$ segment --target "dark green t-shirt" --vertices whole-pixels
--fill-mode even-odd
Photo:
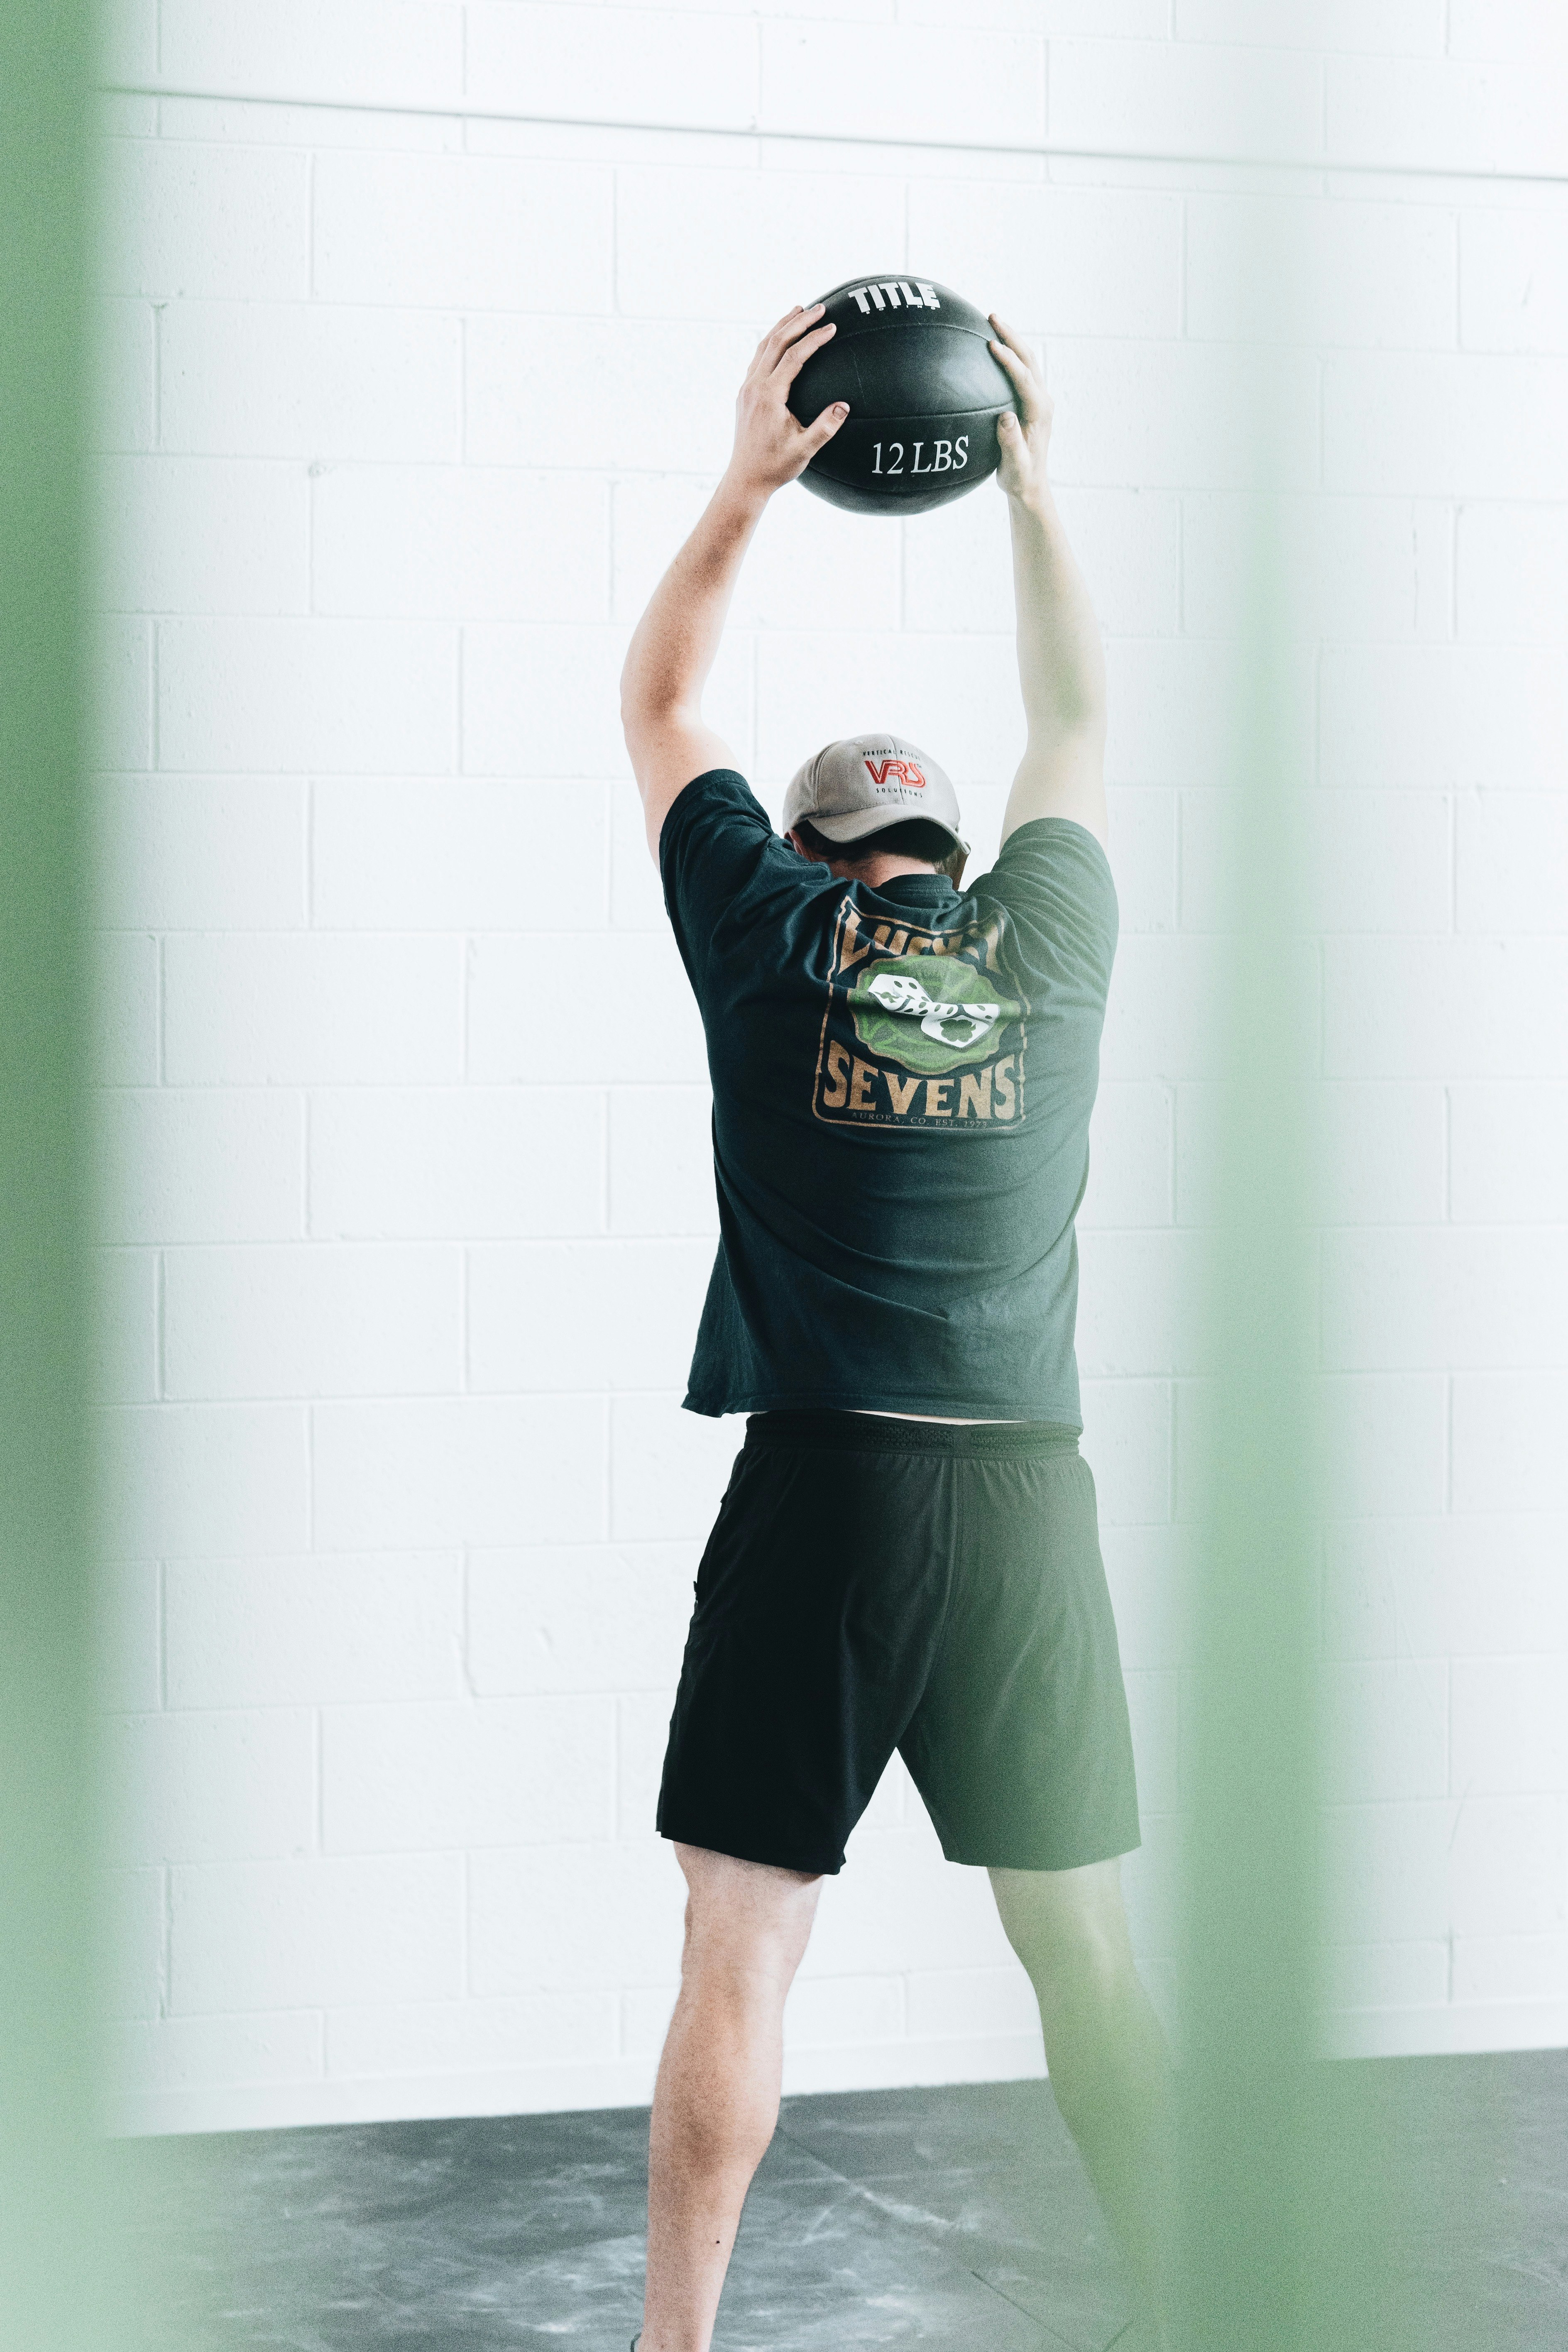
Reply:
[[[1088,1135],[1119,915],[1108,860],[1096,838],[1075,822],[1047,817],[1011,835],[993,868],[961,894],[943,875],[900,877],[876,890],[803,858],[779,835],[740,774],[721,769],[688,783],[668,813],[658,844],[666,904],[704,1023],[714,1097],[713,1137],[721,1235],[684,1404],[705,1415],[808,1406],[1081,1423],[1074,1343],[1078,1278],[1074,1221],[1088,1173]]]

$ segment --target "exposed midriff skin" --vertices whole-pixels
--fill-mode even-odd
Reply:
[[[914,1422],[959,1426],[983,1426],[1018,1425],[1014,1420],[994,1421],[972,1417],[959,1417],[896,1413],[880,1409],[853,1408],[849,1410],[871,1413],[874,1417],[895,1418]]]

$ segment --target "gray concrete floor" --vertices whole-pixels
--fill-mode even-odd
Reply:
[[[350,2352],[382,2344],[405,2352],[488,2352],[550,2345],[625,2352],[640,2311],[647,2116],[638,2110],[308,2129],[131,2144],[120,2155],[139,2237],[160,2242],[174,2297],[170,2339],[198,2347]],[[752,2188],[721,2312],[715,2352],[861,2352],[906,2344],[952,2352],[1106,2352],[1127,2322],[1125,2288],[1082,2169],[1043,2083],[792,2098]],[[1568,2344],[1568,2053],[1389,2062],[1327,2075],[1389,2105],[1410,2151],[1397,2201],[1403,2236],[1396,2312],[1374,2334],[1435,2352],[1563,2352]],[[1341,2186],[1347,2213],[1373,2211],[1347,2144]]]

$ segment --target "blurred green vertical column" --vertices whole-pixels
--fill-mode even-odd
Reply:
[[[1317,1918],[1314,1547],[1309,1468],[1307,1353],[1314,1321],[1305,1238],[1302,971],[1291,878],[1283,578],[1260,510],[1238,636],[1230,919],[1222,985],[1224,1093],[1214,1132],[1205,1358],[1209,1378],[1178,1404],[1181,1475],[1191,1482],[1190,1671],[1183,1735],[1186,1829],[1181,2012],[1181,2297],[1187,2352],[1279,2352],[1310,2342],[1304,2298],[1315,2183],[1309,2072],[1313,2050]]]
[[[106,2346],[92,2226],[98,2189],[94,2133],[88,1461],[83,1407],[87,1281],[83,1154],[87,956],[83,826],[85,309],[91,15],[80,0],[4,0],[0,15],[0,2335],[21,2352]]]
[[[1318,953],[1306,930],[1301,870],[1311,834],[1303,788],[1314,782],[1310,697],[1300,692],[1306,648],[1318,625],[1300,614],[1280,495],[1296,488],[1272,365],[1258,363],[1259,310],[1278,327],[1306,288],[1282,209],[1258,202],[1237,289],[1235,338],[1219,363],[1252,373],[1255,495],[1233,634],[1237,656],[1228,729],[1229,895],[1217,1003],[1219,1105],[1208,1142],[1205,1376],[1178,1405],[1181,1516],[1188,1522],[1189,1676],[1182,1734],[1185,1820],[1180,2012],[1179,2341],[1184,2352],[1391,2352],[1403,2333],[1397,2298],[1387,2292],[1392,2245],[1376,2201],[1397,2151],[1373,2107],[1367,2071],[1323,2060],[1324,1747],[1329,1720],[1319,1686],[1319,1566],[1333,1461],[1318,1438],[1313,1086],[1319,1069]]]

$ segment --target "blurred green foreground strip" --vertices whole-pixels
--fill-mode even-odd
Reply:
[[[87,1456],[83,1405],[87,1275],[83,1160],[86,969],[82,711],[84,584],[85,310],[90,16],[79,0],[4,0],[0,18],[0,1185],[5,1227],[0,1269],[0,2338],[20,2352],[107,2345],[94,2229],[100,2167],[94,2127]]]
[[[1317,1019],[1295,873],[1302,834],[1289,777],[1304,772],[1283,718],[1292,599],[1286,564],[1259,499],[1227,779],[1239,816],[1232,874],[1228,960],[1215,1009],[1224,1082],[1210,1150],[1205,1381],[1182,1391],[1177,1454],[1193,1488],[1176,1502],[1186,1541],[1187,1685],[1182,1734],[1185,1822],[1179,2037],[1176,2290],[1179,2352],[1391,2352],[1416,2338],[1396,2249],[1402,2128],[1383,2070],[1326,2060],[1323,1969],[1331,1856],[1323,1800],[1327,1744],[1335,1735],[1319,1683],[1321,1528],[1332,1511],[1333,1456],[1321,1432],[1311,1245]],[[1253,266],[1289,273],[1293,257],[1258,224]],[[1270,418],[1260,408],[1256,428],[1266,457]],[[1353,1755],[1335,1759],[1354,1784]]]

